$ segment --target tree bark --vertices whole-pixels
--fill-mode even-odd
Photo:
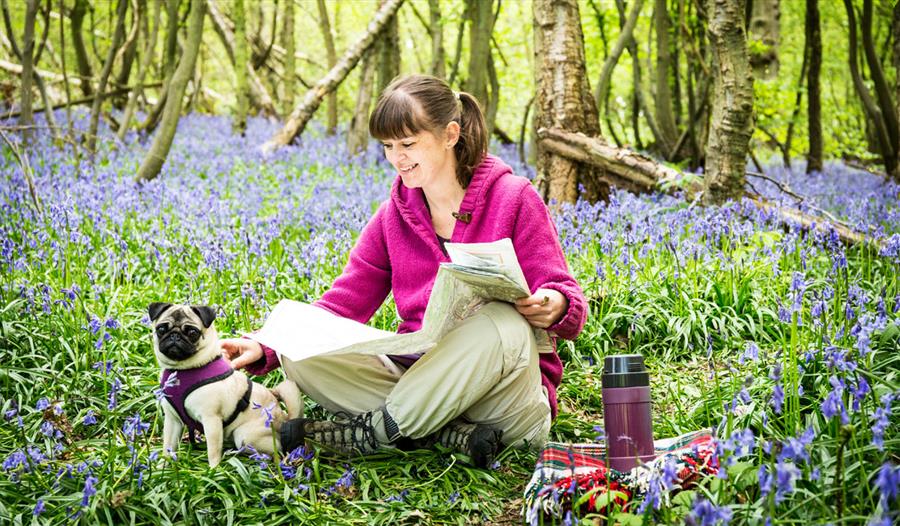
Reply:
[[[87,150],[93,156],[95,152],[96,146],[100,112],[105,96],[106,87],[111,73],[116,55],[123,40],[125,35],[125,24],[126,16],[129,0],[119,0],[117,9],[116,22],[112,41],[108,50],[107,55],[99,80],[97,90],[97,95],[94,100],[91,111],[89,129],[87,135]]]
[[[162,0],[156,0],[153,17],[153,23],[147,36],[147,40],[139,62],[137,84],[133,90],[131,90],[119,128],[117,135],[119,140],[123,141],[128,130],[135,111],[137,107],[137,101],[144,88],[144,83],[147,72],[154,57],[154,53],[161,19]]]
[[[807,159],[806,173],[819,172],[823,169],[823,161],[824,141],[822,132],[820,78],[822,62],[822,46],[818,0],[806,0],[806,15],[805,24],[806,38],[809,55],[809,68],[807,74],[807,110],[809,153]]]
[[[656,0],[654,14],[657,47],[656,70],[655,115],[659,130],[660,150],[666,158],[672,150],[678,136],[678,131],[672,105],[672,96],[669,78],[671,61],[670,46],[670,36],[671,24],[667,9],[667,0]]]
[[[848,17],[849,49],[849,63],[852,81],[861,101],[869,122],[874,128],[877,144],[880,151],[887,174],[893,174],[897,166],[897,159],[894,153],[895,145],[891,143],[890,136],[885,120],[878,105],[871,95],[863,79],[859,68],[857,27],[854,7],[851,0],[843,0]]]
[[[354,113],[349,126],[347,140],[347,147],[350,154],[355,155],[366,149],[369,138],[368,129],[368,120],[373,94],[375,80],[376,60],[375,55],[371,49],[366,52],[362,62],[360,76],[360,84]]]
[[[613,71],[626,47],[633,39],[633,35],[641,9],[643,4],[643,0],[634,0],[626,21],[624,25],[621,29],[618,37],[612,49],[603,64],[600,77],[594,94],[596,106],[599,108],[605,104],[611,78]]]
[[[399,75],[401,61],[399,39],[398,21],[396,16],[392,16],[387,22],[385,27],[381,33],[379,40],[379,64],[377,73],[378,83],[378,92],[383,93],[392,80]],[[389,2],[385,0],[381,0],[379,9]]]
[[[749,142],[753,129],[753,79],[750,66],[743,21],[744,9],[744,0],[709,0],[707,7],[709,18],[709,34],[714,60],[714,90],[711,128],[706,154],[706,167],[704,179],[704,199],[708,202],[721,202],[730,198],[738,198],[744,194],[746,162]]]
[[[139,182],[149,180],[157,177],[167,156],[174,138],[178,121],[180,117],[182,99],[188,82],[192,76],[202,39],[202,33],[206,0],[193,0],[189,17],[188,34],[183,54],[173,75],[168,90],[168,95],[160,129],[155,138],[138,171],[135,180]]]
[[[295,7],[293,1],[285,1],[284,28],[282,38],[284,44],[285,50],[283,85],[283,105],[282,114],[287,115],[292,110],[294,106],[296,86],[296,50],[295,27]]]
[[[465,16],[460,18],[458,27],[454,58],[450,74],[448,80],[448,84],[452,86],[455,84],[457,78],[462,55],[463,42],[467,20]]]
[[[751,39],[761,43],[760,50],[751,54],[750,59],[755,78],[762,80],[774,79],[777,75],[779,66],[778,53],[778,43],[780,36],[780,0],[747,0],[752,2],[751,14],[749,27]]]
[[[328,70],[333,69],[337,61],[334,39],[325,0],[317,0],[319,19],[319,24],[326,50]],[[327,108],[327,135],[333,135],[336,133],[338,113],[338,100],[336,91],[332,91],[326,98]],[[294,109],[292,104],[289,109]]]
[[[441,15],[439,0],[429,0],[429,13],[430,23],[429,27],[432,44],[432,60],[430,70],[431,75],[442,79],[446,77],[445,58],[445,52],[443,44],[443,22]]]
[[[75,0],[74,5],[70,13],[71,21],[72,42],[79,74],[80,85],[82,92],[85,96],[89,96],[93,93],[92,82],[93,75],[91,65],[82,35],[82,27],[85,15],[87,11],[87,0]]]
[[[26,144],[30,142],[33,122],[32,105],[32,87],[34,71],[34,34],[37,11],[37,0],[26,0],[25,24],[23,35],[21,88],[21,114],[18,121],[23,128],[22,133],[23,140]],[[6,6],[4,2],[4,11],[7,12]]]
[[[896,2],[893,9],[892,18],[893,52],[892,58],[894,67],[897,77],[895,80],[895,101],[897,105],[896,112],[898,116],[898,120],[900,120],[900,2]],[[900,170],[897,170],[893,175],[895,182],[900,183]],[[900,154],[900,139],[895,146],[897,152]]]
[[[245,67],[241,68],[241,74],[246,75],[249,86],[249,94],[252,105],[262,111],[265,116],[273,117],[278,115],[273,100],[249,60],[248,60]],[[218,6],[215,0],[208,0],[208,13],[213,23],[214,29],[225,47],[230,60],[236,71],[239,67],[236,61],[235,49],[238,44],[235,36]],[[246,38],[240,43],[246,48]],[[242,12],[239,16],[244,16]]]
[[[337,87],[357,64],[366,50],[370,47],[389,22],[393,19],[403,0],[386,0],[380,8],[368,26],[365,34],[347,50],[341,59],[305,96],[303,101],[289,116],[283,128],[274,135],[261,147],[264,152],[270,152],[293,141],[304,130],[306,125],[326,95]]]
[[[533,7],[535,50],[535,76],[536,96],[535,100],[536,128],[559,128],[592,136],[600,135],[598,113],[586,78],[584,43],[577,0],[534,0]],[[539,189],[545,199],[561,202],[575,202],[579,196],[579,185],[583,185],[587,199],[594,200],[606,197],[608,188],[594,168],[559,155],[542,147],[539,142],[537,156],[537,166]]]
[[[873,13],[873,5],[872,0],[863,0],[863,13],[860,21],[864,53],[868,64],[871,78],[879,107],[888,136],[889,152],[890,160],[886,160],[886,169],[888,174],[900,173],[897,144],[900,144],[900,124],[886,79],[882,68],[880,59],[875,50],[874,41],[872,33]]]
[[[182,0],[167,0],[167,29],[165,47],[165,63],[164,70],[167,84],[173,74],[177,65],[177,51],[178,37],[179,15],[178,17],[179,6]]]
[[[467,4],[468,14],[470,18],[468,75],[464,88],[477,99],[486,112],[489,99],[488,98],[488,64],[491,52],[490,45],[490,38],[493,27],[493,0],[469,0]]]
[[[137,55],[138,40],[139,28],[142,21],[145,17],[146,5],[146,0],[137,0],[132,15],[132,28],[127,37],[125,43],[121,56],[121,66],[114,82],[115,87],[127,86],[129,82],[134,61]],[[127,99],[117,99],[114,99],[114,105],[119,109],[124,109]]]
[[[245,136],[249,103],[248,71],[250,70],[249,63],[249,52],[247,42],[245,5],[244,0],[235,0],[234,28],[235,36],[233,67],[236,75],[236,110],[232,125],[233,133]],[[210,5],[210,12],[215,8]],[[224,35],[223,31],[220,36]]]

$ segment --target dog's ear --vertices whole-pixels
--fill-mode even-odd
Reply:
[[[172,303],[154,302],[149,305],[149,312],[150,320],[154,321],[159,318],[160,315],[171,307],[172,307]]]
[[[192,310],[198,315],[203,323],[205,328],[209,328],[213,322],[216,319],[216,315],[214,309],[208,306],[191,306]]]

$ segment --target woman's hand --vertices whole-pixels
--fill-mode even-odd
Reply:
[[[538,328],[546,328],[558,322],[562,317],[568,308],[568,300],[563,294],[556,290],[552,289],[538,289],[534,294],[528,297],[517,300],[515,306],[519,313],[522,314],[531,325]]]
[[[255,362],[264,357],[264,352],[260,344],[253,340],[245,338],[230,338],[220,340],[224,358],[229,362],[234,369],[240,369]]]

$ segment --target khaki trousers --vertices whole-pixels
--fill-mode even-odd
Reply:
[[[440,342],[406,370],[375,355],[349,354],[326,355],[295,362],[283,358],[282,365],[288,378],[296,382],[303,392],[330,412],[345,411],[356,415],[385,406],[399,426],[402,435],[416,439],[432,434],[457,417],[476,423],[489,424],[503,431],[503,443],[517,447],[541,448],[547,439],[550,425],[550,407],[541,382],[538,356],[533,329],[511,304],[492,301],[446,335]]]

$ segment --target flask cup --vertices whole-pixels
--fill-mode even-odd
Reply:
[[[651,395],[649,383],[649,374],[645,366],[641,355],[614,355],[605,357],[602,378],[602,397],[608,461],[608,467],[620,471],[628,471],[637,465],[639,460],[644,464],[655,457],[652,430],[651,407]]]

